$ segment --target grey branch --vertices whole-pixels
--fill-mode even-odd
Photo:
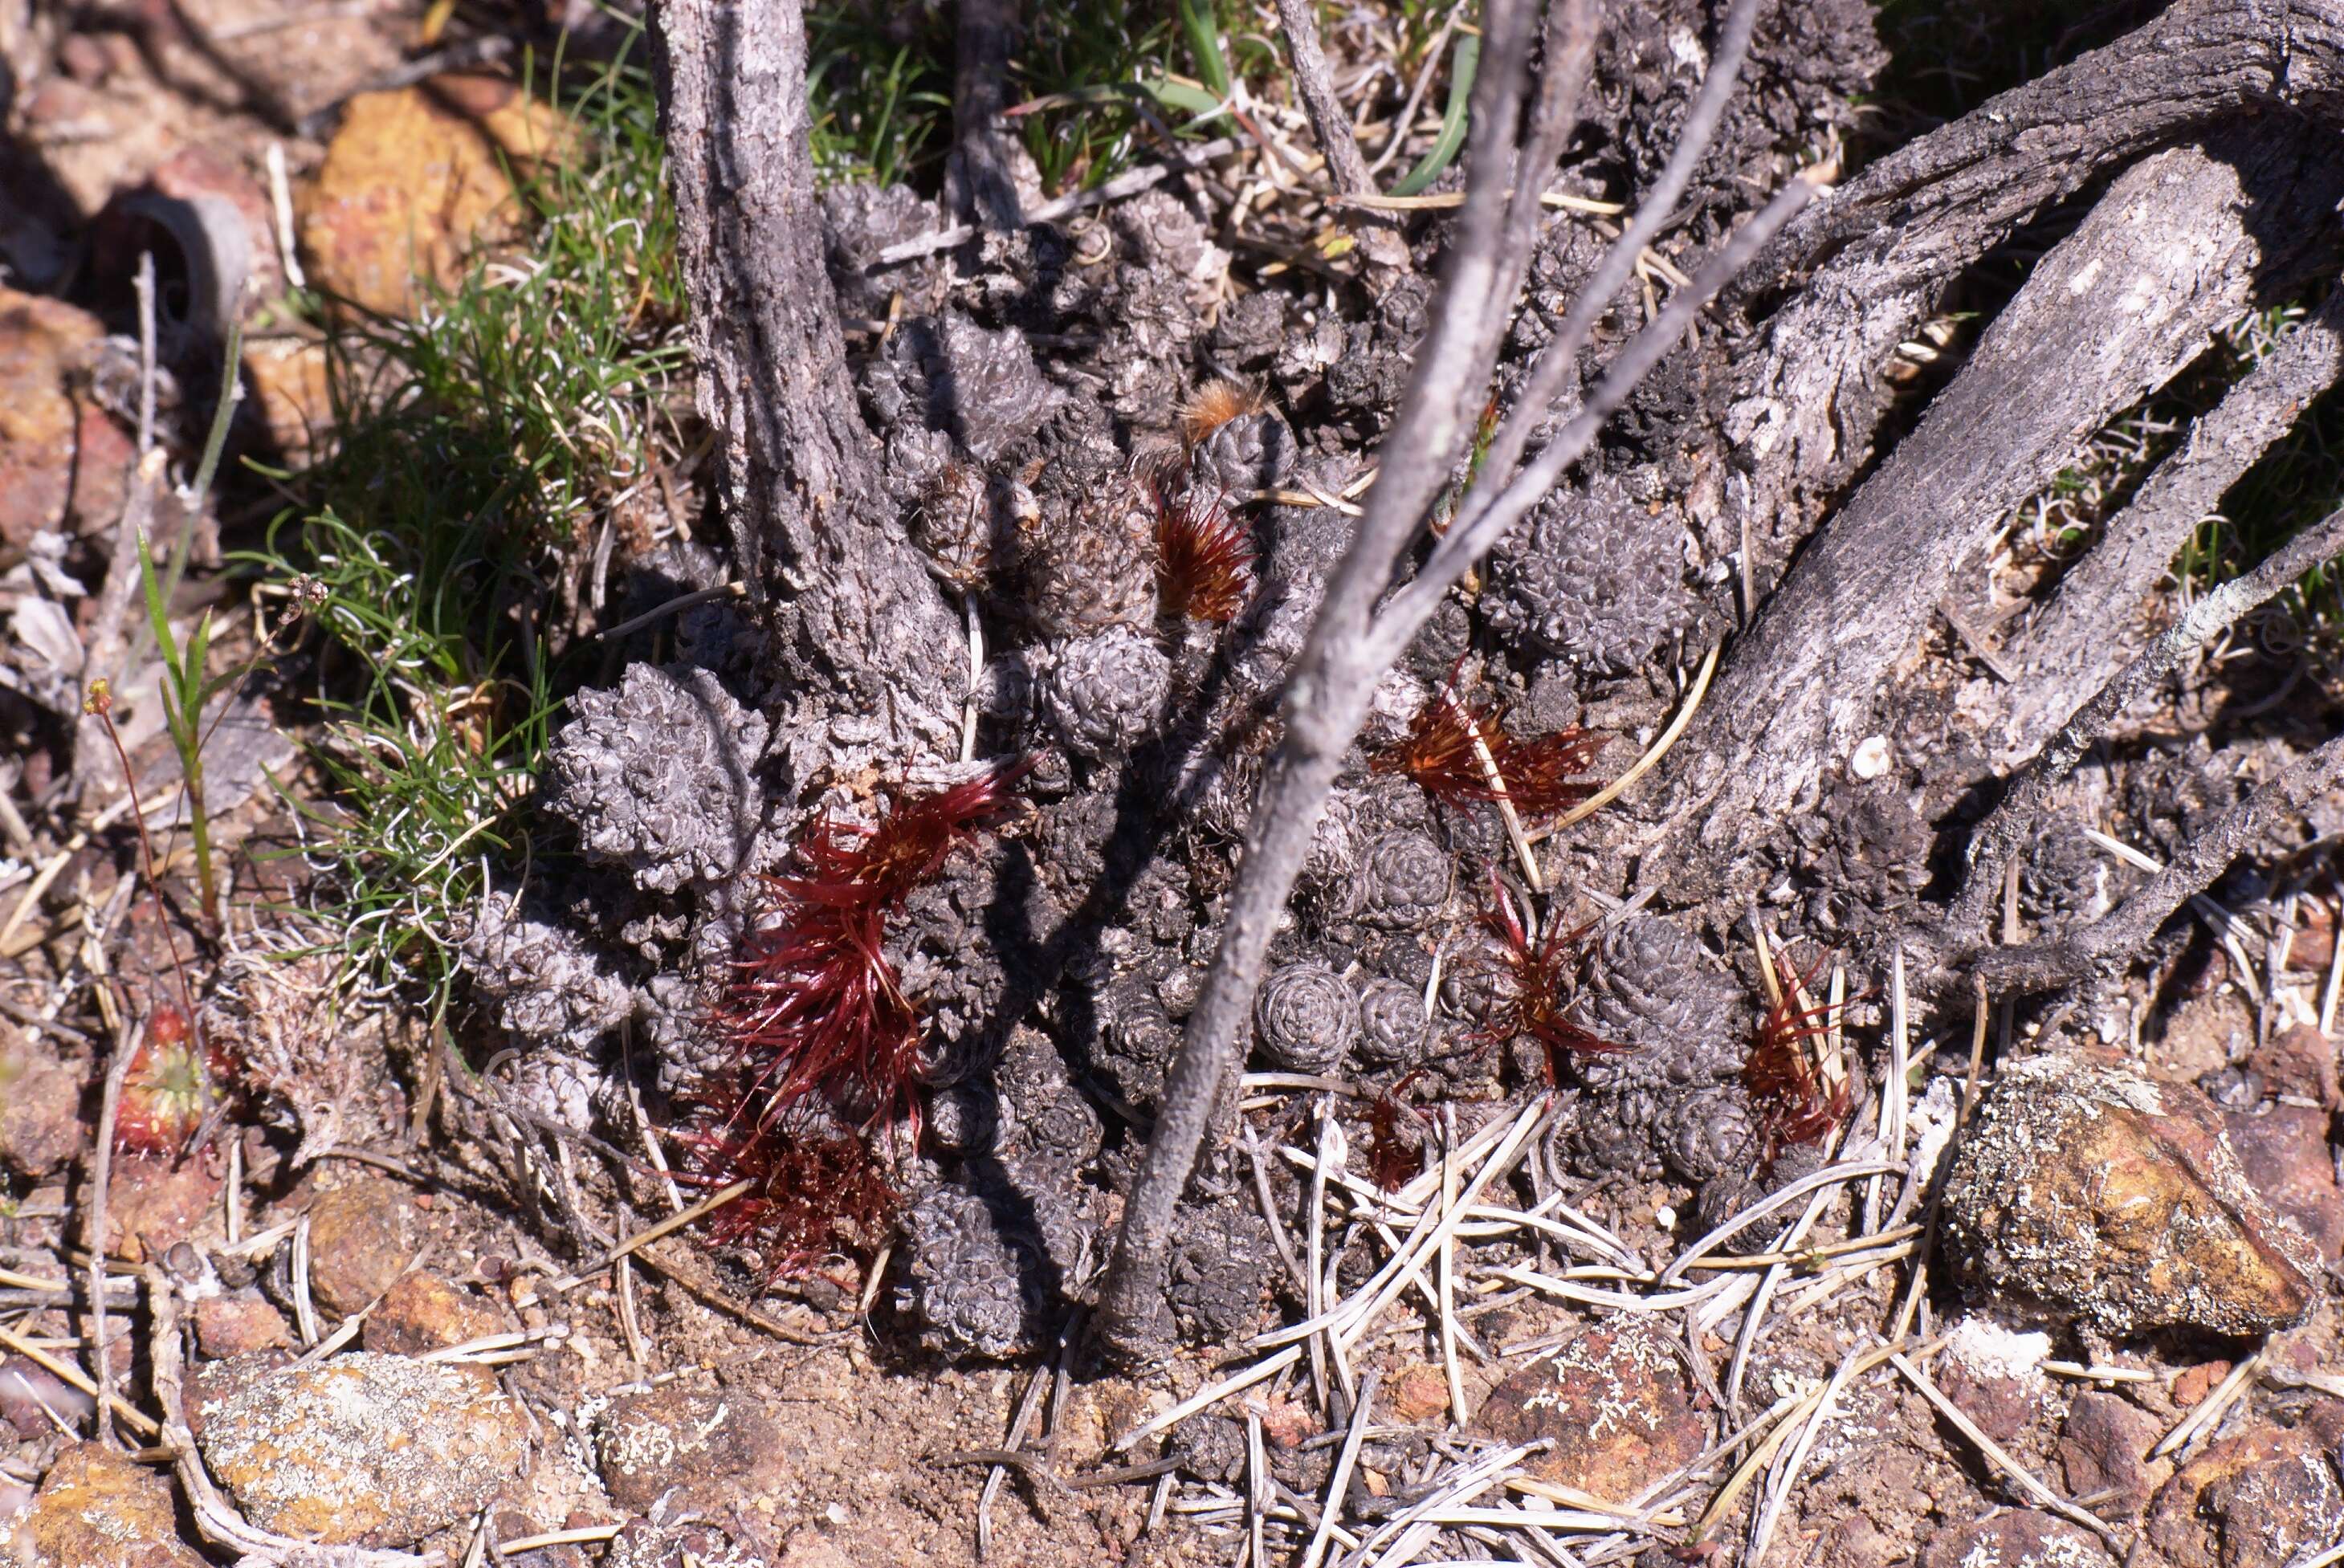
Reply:
[[[2304,811],[2310,803],[2344,779],[2344,736],[2338,736],[2301,757],[2198,835],[2171,864],[2101,920],[2066,936],[1978,954],[1974,968],[1995,993],[2036,992],[2076,982],[2127,960],[2178,908],[2218,879],[2232,861]]]
[[[2101,686],[2141,645],[2147,633],[2134,631],[2139,608],[2194,528],[2218,508],[2229,487],[2294,425],[2307,407],[2344,373],[2344,292],[2338,292],[2288,334],[2275,349],[2230,387],[2217,406],[2196,421],[2177,448],[2159,464],[2093,547],[2066,573],[2044,614],[2016,650],[2025,672],[2012,696],[2003,756],[2012,763],[2034,754],[2061,720],[2076,692]]]
[[[945,174],[948,206],[972,222],[997,229],[1013,230],[1023,223],[999,126],[1008,63],[1020,23],[1020,0],[959,0],[954,99],[954,146]]]
[[[2012,783],[1999,804],[1973,834],[1964,888],[1947,922],[1957,942],[1971,939],[1988,910],[2013,852],[2046,810],[2052,791],[2125,710],[2144,697],[2187,654],[2297,580],[2309,569],[2344,552],[2344,509],[2339,509],[2303,531],[2251,572],[2209,590],[2117,676],[2073,712],[2034,761]]]
[[[1278,0],[1278,10],[1293,67],[1293,78],[1337,191],[1345,196],[1369,193],[1373,187],[1349,119],[1333,88],[1319,37],[1316,0]]]

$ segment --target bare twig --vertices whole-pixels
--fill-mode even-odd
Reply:
[[[1370,191],[1373,186],[1348,116],[1333,87],[1320,42],[1316,0],[1278,0],[1278,8],[1293,68],[1292,77],[1338,193],[1348,197]]]
[[[117,1037],[105,1082],[91,1176],[88,1238],[91,1321],[93,1327],[93,1358],[98,1398],[106,1410],[115,1407],[113,1372],[107,1314],[108,1294],[105,1282],[111,1171],[115,1131],[126,1076],[144,1037],[145,1020],[133,1020]],[[110,1424],[101,1417],[97,1426],[102,1440],[110,1446],[120,1446]]]
[[[2143,697],[2189,652],[2288,587],[2318,564],[2344,553],[2344,509],[2339,509],[2305,529],[2251,572],[2205,593],[2162,635],[2073,714],[2005,793],[2003,799],[1973,834],[1962,893],[1947,919],[1947,929],[1962,939],[1977,928],[2017,846],[2047,809],[2051,791],[2065,779],[2120,714]]]

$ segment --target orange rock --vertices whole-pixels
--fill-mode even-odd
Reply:
[[[2344,1538],[2344,1485],[2318,1433],[2308,1425],[2292,1428],[2260,1427],[2215,1443],[2167,1481],[2151,1504],[2143,1534],[2176,1568],[2284,1568]]]
[[[35,1039],[0,1020],[0,1163],[24,1176],[37,1178],[66,1164],[78,1151],[85,1132],[79,1108],[86,1076],[50,1052]]]
[[[478,77],[440,77],[422,85],[353,97],[303,205],[299,238],[311,283],[373,312],[410,316],[425,296],[417,283],[451,288],[477,252],[510,241],[518,234],[523,210],[506,166],[567,156],[575,144],[576,128],[561,115],[499,83],[485,87]]]
[[[96,317],[64,302],[0,287],[0,543],[21,548],[42,528],[79,534],[115,524],[120,512],[128,467],[134,456],[132,441],[85,395],[73,390],[87,375],[105,331]]]
[[[243,367],[266,423],[276,455],[300,463],[313,462],[327,454],[316,448],[319,437],[331,425],[334,414],[327,350],[321,342],[298,339],[280,339],[247,346]]]
[[[2259,1333],[2301,1321],[2319,1302],[2322,1288],[2318,1251],[2248,1181],[2212,1101],[2192,1085],[2154,1082],[2124,1066],[2063,1050],[2006,1066],[1985,1098],[1945,1183],[1945,1248],[1973,1283],[2123,1336],[2180,1326],[2233,1334]]]
[[[165,1157],[116,1157],[113,1164],[108,1195],[107,1252],[135,1263],[154,1260],[195,1233],[217,1203],[223,1181],[207,1157],[200,1153],[177,1161]]]
[[[162,1473],[91,1442],[66,1447],[52,1467],[19,1530],[19,1542],[28,1535],[33,1552],[27,1560],[57,1568],[203,1568],[204,1559],[179,1540],[172,1489]]]
[[[197,1303],[193,1313],[198,1346],[207,1356],[223,1358],[291,1346],[293,1338],[286,1320],[274,1305],[254,1294],[209,1298]]]
[[[1707,1426],[1695,1410],[1677,1356],[1655,1328],[1627,1314],[1615,1314],[1583,1330],[1563,1344],[1533,1358],[1495,1389],[1474,1423],[1503,1442],[1523,1442],[1548,1438],[1552,1446],[1526,1462],[1538,1476],[1623,1503],[1656,1480],[1692,1461],[1706,1444]]]
[[[1445,1376],[1440,1368],[1420,1362],[1403,1368],[1389,1383],[1389,1409],[1393,1420],[1407,1424],[1417,1424],[1438,1418],[1447,1409],[1449,1399]]]
[[[395,1283],[363,1326],[361,1342],[366,1350],[412,1355],[462,1343],[509,1330],[511,1322],[495,1306],[429,1272],[409,1273]]]
[[[428,1223],[405,1188],[383,1178],[362,1176],[319,1196],[309,1211],[310,1284],[317,1301],[329,1312],[343,1317],[361,1310],[391,1290],[425,1242]]]

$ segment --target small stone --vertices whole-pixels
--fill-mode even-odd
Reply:
[[[1440,1368],[1420,1362],[1403,1368],[1387,1386],[1388,1409],[1392,1420],[1402,1424],[1414,1425],[1439,1418],[1448,1408],[1449,1395],[1445,1376]]]
[[[2265,1044],[2250,1051],[2245,1064],[2260,1075],[2271,1091],[2307,1099],[2329,1111],[2344,1109],[2344,1087],[2339,1087],[2337,1047],[2316,1028],[2307,1024],[2276,1031]]]
[[[626,1395],[614,1402],[600,1419],[596,1441],[600,1472],[611,1499],[625,1508],[644,1509],[672,1488],[683,1487],[687,1498],[698,1488],[712,1487],[709,1500],[739,1493],[738,1484],[783,1451],[782,1435],[773,1421],[738,1392],[697,1390],[672,1383],[648,1392]]]
[[[0,288],[0,544],[20,550],[43,528],[72,535],[89,532],[120,516],[127,473],[136,454],[130,439],[91,398],[76,394],[95,363],[106,330],[96,317],[60,300]]]
[[[213,1297],[197,1302],[193,1315],[198,1349],[208,1358],[222,1359],[288,1347],[294,1342],[289,1326],[278,1308],[256,1293]]]
[[[163,1473],[93,1442],[76,1442],[66,1448],[52,1466],[16,1534],[20,1548],[28,1542],[32,1551],[24,1560],[45,1568],[204,1568],[204,1559],[180,1541],[172,1489]]]
[[[2282,1103],[2265,1106],[2259,1112],[2228,1113],[2223,1118],[2227,1133],[2249,1183],[2314,1243],[2322,1260],[2331,1264],[2344,1257],[2344,1191],[2339,1191],[2328,1131],[2330,1116],[2327,1110]]]
[[[359,1352],[308,1366],[288,1366],[263,1373],[224,1393],[206,1385],[198,1441],[207,1464],[255,1525],[328,1544],[405,1546],[476,1513],[527,1468],[528,1423],[487,1369]]]
[[[2008,1442],[2035,1420],[2049,1395],[2046,1377],[2039,1368],[2051,1351],[2048,1334],[2015,1332],[1982,1317],[1971,1316],[1957,1323],[1949,1335],[1941,1387],[1950,1401],[1996,1442]]]
[[[383,1178],[362,1176],[318,1196],[309,1211],[310,1289],[318,1303],[339,1317],[365,1308],[391,1289],[423,1244],[429,1222],[405,1188]]]
[[[2155,1417],[2117,1394],[2089,1389],[2074,1396],[2061,1430],[2058,1450],[2069,1493],[2076,1497],[2115,1492],[2111,1511],[2137,1513],[2173,1471],[2170,1461],[2146,1457],[2164,1435],[2164,1427]]]
[[[656,1523],[645,1517],[629,1521],[610,1544],[605,1568],[768,1568],[771,1560],[749,1542],[737,1542],[717,1527],[701,1523]]]
[[[2218,1360],[2187,1367],[2175,1376],[2171,1385],[2171,1395],[2176,1405],[2184,1410],[2195,1408],[2232,1370],[2232,1362]]]
[[[1850,770],[1857,779],[1869,780],[1882,777],[1887,770],[1891,760],[1890,745],[1885,736],[1874,735],[1865,739],[1856,748],[1850,760]]]
[[[206,1154],[199,1153],[179,1161],[159,1157],[116,1160],[109,1185],[106,1231],[109,1254],[136,1263],[158,1259],[174,1246],[188,1239],[214,1211],[224,1182]]]
[[[492,1304],[434,1274],[419,1271],[400,1278],[362,1325],[361,1342],[365,1350],[413,1356],[502,1332],[512,1327],[510,1318]]]
[[[2289,1429],[2264,1426],[2217,1442],[2175,1474],[2157,1493],[2144,1526],[2143,1536],[2177,1568],[2283,1568],[2344,1538],[2344,1486],[2317,1432],[2306,1426]]]
[[[2095,1536],[2080,1527],[2043,1511],[2017,1510],[1936,1533],[1920,1557],[1920,1568],[2114,1568],[2114,1561]]]
[[[2213,1106],[2194,1086],[2156,1083],[2123,1067],[2062,1051],[2006,1067],[1985,1099],[1946,1181],[1945,1211],[1947,1249],[1974,1285],[2016,1297],[2117,1336],[2177,1326],[2230,1334],[2255,1334],[2299,1322],[2318,1304],[2321,1291],[2317,1250],[2250,1187]]]
[[[302,204],[299,239],[312,285],[370,310],[394,316],[410,315],[422,299],[418,281],[452,287],[480,247],[504,242],[516,233],[520,211],[505,160],[526,163],[561,153],[574,140],[575,127],[552,109],[500,83],[472,90],[470,78],[441,77],[416,86],[358,95],[350,100],[317,177]],[[483,108],[500,92],[512,96]]]
[[[79,1110],[85,1076],[6,1022],[0,1020],[0,1162],[22,1177],[36,1179],[68,1163],[78,1151],[85,1130]]]
[[[1707,1439],[1707,1425],[1694,1409],[1682,1367],[1667,1343],[1655,1330],[1633,1317],[1617,1313],[1581,1332],[1562,1345],[1535,1357],[1494,1389],[1475,1423],[1501,1442],[1551,1440],[1552,1446],[1527,1462],[1535,1474],[1611,1501],[1626,1502],[1659,1478],[1689,1462],[1702,1452]]]

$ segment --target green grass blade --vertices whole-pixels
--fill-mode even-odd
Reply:
[[[1480,40],[1474,35],[1457,39],[1451,58],[1450,88],[1441,125],[1434,145],[1389,194],[1399,197],[1420,195],[1450,166],[1463,145],[1468,126],[1470,96],[1478,65]]]
[[[152,631],[160,655],[174,684],[180,678],[182,668],[178,648],[170,634],[166,597],[157,570],[148,538],[142,531],[136,540],[142,589]]]
[[[1181,25],[1199,75],[1218,103],[1230,97],[1231,82],[1214,11],[1213,0],[1179,0],[1178,10]]]

